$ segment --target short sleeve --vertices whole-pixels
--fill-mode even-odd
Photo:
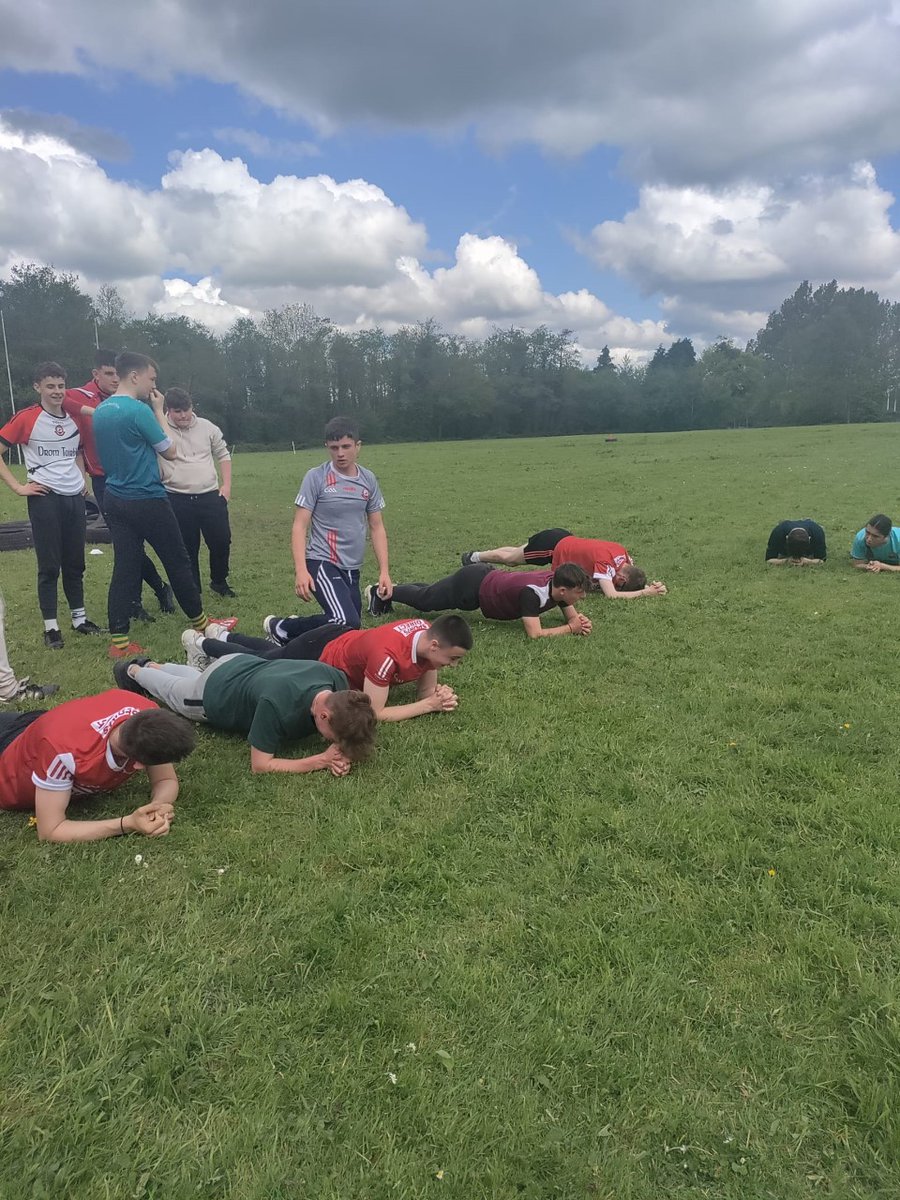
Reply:
[[[277,705],[267,698],[262,698],[257,704],[247,739],[251,747],[274,756],[289,734],[281,718]]]
[[[28,410],[19,410],[0,430],[0,441],[9,446],[26,444],[29,440],[34,423],[29,417]]]
[[[165,434],[151,410],[142,404],[140,410],[135,413],[134,419],[137,430],[154,449],[167,449],[171,444],[171,439]]]
[[[366,663],[365,672],[365,677],[376,686],[389,686],[396,670],[397,661],[391,652],[383,648],[379,648],[370,655]]]
[[[820,526],[816,524],[811,532],[811,557],[818,558],[824,561],[827,559],[827,553],[825,533],[824,529]]]
[[[867,548],[865,542],[865,529],[858,532],[853,541],[851,549],[851,557],[858,560],[863,560],[867,559]]]
[[[314,468],[307,472],[303,479],[300,490],[294,503],[298,507],[313,510],[319,498],[321,492],[320,471]]]
[[[377,480],[373,475],[373,485],[366,504],[366,513],[369,514],[383,510],[385,507],[385,501]]]
[[[615,574],[615,566],[612,564],[598,563],[594,563],[593,570],[593,579],[613,579]]]
[[[63,792],[71,790],[74,782],[75,770],[75,761],[71,753],[60,750],[46,739],[42,738],[37,748],[32,775],[32,781],[35,786],[48,790]]]
[[[540,598],[533,588],[525,586],[519,594],[519,608],[521,617],[540,616],[542,612],[542,607]]]
[[[786,550],[782,524],[778,524],[771,532],[769,537],[765,555],[766,562],[768,561],[785,556]]]

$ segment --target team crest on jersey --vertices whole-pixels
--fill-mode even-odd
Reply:
[[[370,495],[369,491],[367,489],[363,489],[362,493],[362,497],[364,500],[368,500]]]
[[[54,428],[54,432],[56,436],[61,437],[65,436],[66,432],[65,428],[61,425],[56,425]]]
[[[109,734],[115,726],[123,718],[138,714],[140,710],[130,706],[119,710],[108,716],[95,721],[91,722],[91,728],[95,730],[101,737],[108,738]]]

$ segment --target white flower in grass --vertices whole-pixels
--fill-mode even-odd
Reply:
[[[143,856],[140,854],[136,854],[134,857],[134,861],[136,865],[141,865],[143,861]]]
[[[392,1085],[396,1085],[398,1081],[398,1078],[396,1074],[392,1072],[387,1072],[387,1077]]]
[[[415,1042],[408,1042],[405,1048],[412,1053],[416,1053],[417,1047]]]

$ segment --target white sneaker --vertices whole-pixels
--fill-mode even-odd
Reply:
[[[186,654],[187,665],[202,672],[211,663],[212,659],[204,653],[201,648],[204,634],[192,629],[186,629],[181,636],[182,646]]]
[[[228,627],[224,626],[212,621],[211,620],[203,632],[202,636],[207,638],[219,640],[226,640],[227,636],[230,631]]]

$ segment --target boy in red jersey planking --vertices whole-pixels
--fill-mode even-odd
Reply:
[[[448,613],[432,623],[420,618],[410,618],[365,630],[351,629],[345,625],[324,625],[301,634],[283,646],[274,646],[268,640],[231,633],[211,624],[204,635],[188,628],[181,637],[189,665],[202,671],[211,659],[242,652],[268,659],[295,659],[318,660],[345,673],[350,686],[368,695],[377,718],[384,721],[400,721],[435,712],[450,712],[459,705],[455,690],[438,682],[438,669],[458,665],[473,644],[472,631],[464,618]],[[417,682],[417,697],[414,702],[388,707],[390,688],[409,682]]]
[[[133,832],[156,837],[169,832],[179,787],[173,764],[184,758],[194,749],[195,735],[191,723],[130,692],[113,689],[84,699],[70,701],[48,711],[0,713],[0,810],[35,811],[39,839],[56,842],[92,841]],[[95,820],[73,820],[68,817],[70,800],[116,789],[142,769],[150,782],[150,802],[121,817]]]
[[[557,567],[566,562],[578,564],[591,577],[593,590],[602,592],[609,599],[633,599],[667,594],[667,587],[660,581],[647,582],[646,573],[635,565],[626,547],[614,542],[577,537],[561,527],[537,531],[524,545],[498,547],[491,550],[466,552],[460,557],[464,566],[483,563],[511,566],[520,565]]]

